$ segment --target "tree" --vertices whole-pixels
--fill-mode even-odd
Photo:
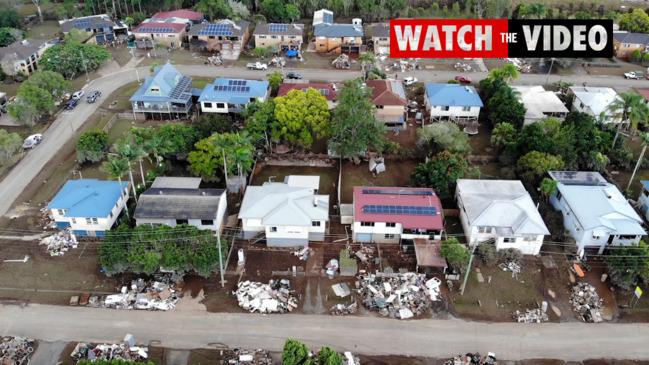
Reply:
[[[489,73],[488,78],[492,79],[501,79],[506,82],[510,82],[519,78],[520,74],[515,65],[510,63],[507,63],[501,67],[492,69]]]
[[[200,138],[206,138],[210,136],[215,133],[222,133],[231,132],[234,130],[233,121],[228,115],[215,113],[204,113],[198,117],[198,119],[194,126],[199,135]]]
[[[471,148],[467,134],[460,130],[456,123],[446,121],[425,126],[417,131],[420,144],[425,144],[434,143],[437,152],[447,150],[452,153],[466,155],[470,154]]]
[[[121,186],[122,177],[126,174],[130,167],[128,161],[116,155],[108,155],[107,160],[102,163],[102,170],[108,174],[111,179],[117,179]],[[128,217],[128,209],[125,209],[127,215]],[[135,199],[135,194],[133,198]]]
[[[289,3],[285,4],[285,14],[287,21],[293,22],[299,19],[301,15],[299,8],[293,4]]]
[[[644,241],[640,241],[637,246],[612,246],[609,249],[609,255],[605,256],[605,260],[607,265],[610,279],[613,284],[625,290],[629,290],[635,287],[640,281],[647,282],[649,279],[649,247]]]
[[[634,92],[623,92],[618,95],[619,97],[608,106],[608,110],[612,113],[614,118],[622,120],[618,124],[612,146],[611,148],[614,148],[617,141],[622,123],[628,123],[632,129],[637,130],[639,123],[646,124],[649,117],[649,108],[645,102],[644,98],[640,95]]]
[[[255,47],[252,51],[254,57],[257,58],[265,58],[271,51],[270,47]]]
[[[546,199],[546,201],[556,192],[558,185],[557,181],[553,179],[546,177],[544,178],[543,178],[539,186],[539,189],[541,193]]]
[[[307,347],[302,343],[296,340],[291,339],[287,339],[284,346],[282,354],[282,365],[300,365],[313,364],[309,361],[310,353]]]
[[[213,180],[219,170],[229,175],[235,173],[241,175],[250,171],[254,162],[254,147],[248,134],[245,131],[240,133],[230,133],[214,134],[208,138],[200,140],[195,144],[195,150],[189,153],[188,160],[190,164],[189,168],[192,174],[202,177],[207,180]],[[225,165],[227,165],[227,171],[225,171]]]
[[[412,173],[411,178],[413,185],[423,187],[433,187],[439,196],[445,198],[451,197],[455,189],[457,180],[467,175],[470,171],[469,164],[464,156],[453,154],[447,151],[442,151],[426,162],[419,164]]]
[[[365,68],[369,66],[371,68],[375,65],[376,61],[376,56],[371,52],[365,52],[358,57],[358,61],[361,65],[363,73],[364,75],[366,70],[367,69]]]
[[[501,149],[505,147],[513,144],[516,142],[517,134],[518,134],[516,129],[511,123],[503,122],[497,124],[492,131],[491,140],[490,138],[491,145],[498,149]]]
[[[3,7],[5,8],[0,9],[0,27],[16,28],[20,28],[21,24],[21,18],[17,11],[8,7]]]
[[[179,160],[184,160],[193,149],[194,144],[199,140],[201,131],[206,126],[202,126],[199,118],[199,125],[196,127],[181,123],[171,123],[162,125],[157,131],[157,135],[164,141],[164,148],[160,151],[162,155],[168,158],[171,157],[175,158]]]
[[[106,132],[98,130],[91,130],[83,133],[79,138],[76,145],[77,153],[77,161],[80,163],[90,162],[91,163],[99,162],[103,159],[108,148],[108,135]]]
[[[276,123],[275,114],[275,104],[272,98],[264,102],[256,102],[249,104],[246,110],[246,120],[244,130],[249,134],[252,141],[255,146],[267,148],[270,152],[271,148],[268,136],[271,130],[271,126]]]
[[[227,1],[228,0],[199,0],[194,7],[194,9],[205,14],[208,19],[211,20],[222,18],[227,18],[231,17],[232,13],[232,9]]]
[[[135,23],[135,19],[133,17],[129,16],[124,19],[124,22],[128,27],[130,30]]]
[[[134,181],[132,169],[132,164],[142,158],[143,152],[140,146],[138,146],[130,141],[129,140],[129,135],[127,137],[118,141],[113,147],[114,152],[123,160],[127,161],[128,165],[128,169],[129,177],[131,184],[133,194],[133,198],[137,201],[137,196],[136,187]]]
[[[20,149],[23,143],[22,139],[19,134],[15,133],[11,133],[4,129],[0,129],[0,166],[5,164],[10,161],[13,157]]]
[[[260,8],[261,12],[266,18],[270,22],[290,22],[300,17],[299,10],[293,4],[287,3],[286,4],[280,0],[262,0]]]
[[[620,29],[632,32],[645,33],[649,33],[649,16],[641,7],[636,7],[632,12],[620,15],[618,18],[618,22]]]
[[[0,47],[5,47],[22,38],[22,32],[18,29],[6,27],[2,27],[0,30]]]
[[[278,87],[282,84],[283,80],[283,75],[279,72],[276,71],[269,74],[267,78],[272,91],[273,95],[277,95]]]
[[[310,148],[313,142],[314,138],[324,138],[329,136],[329,128],[330,114],[327,99],[317,90],[310,88],[305,91],[296,89],[289,91],[287,95],[275,98],[275,117],[277,121],[272,127],[271,135],[273,139],[286,141],[304,148]]]
[[[649,133],[643,133],[641,134],[642,142],[642,149],[635,166],[632,174],[630,178],[627,186],[627,190],[629,189],[634,179],[636,173],[641,164],[644,159],[645,151],[646,153],[647,146],[649,143]]]
[[[457,269],[460,269],[467,264],[471,254],[468,250],[465,245],[461,244],[455,237],[451,237],[441,242],[440,251],[440,255],[445,258],[449,265]]]
[[[640,61],[642,57],[642,53],[639,49],[635,49],[631,54],[630,59],[632,62],[638,62]]]
[[[332,131],[329,146],[331,150],[343,158],[355,158],[364,154],[371,150],[381,151],[386,143],[384,125],[378,122],[375,117],[375,107],[371,100],[371,92],[368,88],[364,88],[361,81],[357,79],[347,82],[339,94],[338,105],[333,109],[331,127]]]
[[[40,71],[35,73],[28,79],[22,83],[18,89],[16,97],[17,101],[9,105],[8,110],[11,116],[29,126],[33,125],[35,121],[45,115],[51,114],[55,110],[57,102],[61,101],[64,95],[69,90],[70,84],[60,74],[49,71]]]
[[[546,153],[535,151],[531,151],[520,158],[517,163],[517,168],[523,178],[530,182],[533,182],[548,171],[555,170],[560,170],[565,166],[561,156],[556,156]]]
[[[318,359],[319,365],[343,365],[343,357],[337,352],[331,348],[326,346],[321,348],[318,354]]]
[[[642,56],[642,57],[641,61],[643,65],[647,65],[649,62],[649,53],[644,53]]]
[[[503,122],[508,122],[520,129],[523,125],[526,109],[519,100],[514,90],[510,86],[503,84],[501,88],[496,91],[487,103],[489,118],[493,125]]]
[[[57,72],[63,75],[68,79],[72,79],[83,72],[96,70],[105,61],[111,59],[111,53],[105,47],[93,44],[84,44],[73,41],[68,41],[48,48],[44,53],[39,63],[42,69]]]

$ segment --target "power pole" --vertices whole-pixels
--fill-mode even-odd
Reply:
[[[225,280],[224,279],[224,272],[222,256],[221,242],[220,235],[220,226],[216,233],[217,237],[217,241],[219,257],[219,266],[220,276],[221,286],[224,287]]]
[[[471,244],[471,253],[469,261],[467,266],[465,275],[462,286],[461,287],[461,293],[459,294],[463,295],[465,290],[468,279],[471,269],[474,255],[477,244],[473,244],[472,246]]]

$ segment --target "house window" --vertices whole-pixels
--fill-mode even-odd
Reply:
[[[462,109],[463,112],[469,112],[471,109],[471,107],[469,106],[464,106]]]
[[[209,36],[209,39],[215,39],[215,36]]]
[[[376,105],[376,108],[379,109],[384,109],[384,106],[382,105]]]
[[[523,241],[527,242],[531,242],[536,241],[536,236],[524,236],[523,239]]]
[[[216,103],[216,108],[222,109],[225,108],[225,103]]]
[[[396,223],[394,222],[387,222],[386,225],[386,227],[396,227]]]
[[[620,235],[619,234],[618,239],[625,240],[630,240],[635,239],[638,237],[635,235]]]
[[[649,191],[645,190],[643,190],[643,194],[645,197],[649,197]]]
[[[448,106],[441,106],[441,110],[444,111],[449,111],[450,109],[450,107]]]
[[[90,225],[91,223],[92,225],[92,220],[89,218],[85,218],[86,222],[86,224]]]
[[[72,224],[76,224],[76,219],[74,218],[71,219]]]
[[[214,224],[214,220],[201,220],[201,225],[212,225]]]
[[[372,227],[374,226],[374,222],[361,222],[361,226],[366,227]]]
[[[488,233],[486,234],[492,233],[492,227],[484,226],[479,226],[478,229],[478,233]]]
[[[321,226],[321,222],[319,221],[312,221],[312,226],[315,227],[319,227]]]
[[[503,239],[503,243],[513,243],[517,240],[514,238],[508,237],[504,237]]]
[[[98,224],[98,219],[96,218],[92,218],[92,223],[96,225]]]
[[[560,201],[562,197],[562,195],[560,191],[557,191],[556,197],[558,201]]]
[[[273,39],[277,39],[278,37],[274,35],[270,37]]]
[[[270,232],[277,232],[277,227],[270,227]]]
[[[393,234],[385,234],[384,237],[386,239],[394,239],[395,237],[395,235]]]
[[[65,211],[62,209],[58,209],[57,211],[60,216],[61,214],[61,216],[65,215]]]
[[[268,37],[264,35],[259,35],[259,39],[265,39]]]
[[[179,225],[184,224],[188,224],[188,220],[186,219],[176,219],[176,224]]]
[[[212,108],[212,103],[210,102],[204,102],[203,105],[204,108]]]

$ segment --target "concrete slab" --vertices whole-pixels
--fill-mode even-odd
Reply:
[[[33,355],[30,361],[30,365],[50,365],[58,363],[62,352],[66,346],[66,342],[59,341],[55,342],[44,342],[42,341],[38,343],[37,351]]]
[[[190,354],[190,350],[167,350],[165,355],[166,360],[165,365],[187,365]]]

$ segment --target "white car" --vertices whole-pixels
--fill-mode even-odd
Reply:
[[[40,134],[35,134],[28,136],[24,141],[23,146],[22,144],[23,149],[31,149],[41,143],[42,139],[42,135]]]
[[[83,90],[79,90],[72,94],[72,99],[75,99],[79,100],[83,97],[84,93],[84,91]]]
[[[412,85],[417,82],[418,82],[418,79],[414,77],[405,77],[403,83],[404,81],[404,85],[408,86]]]

